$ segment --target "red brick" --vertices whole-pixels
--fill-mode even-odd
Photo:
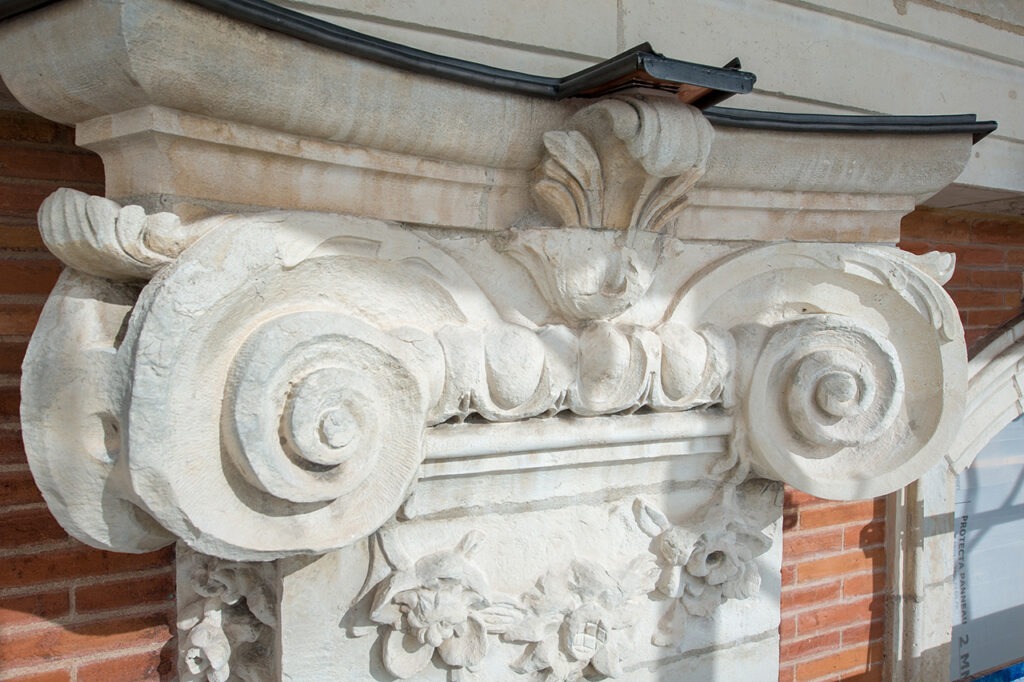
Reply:
[[[37,506],[31,508],[12,511],[0,515],[0,550],[7,550],[44,543],[66,540],[68,536],[46,508],[42,506]]]
[[[8,429],[0,428],[0,464],[6,465],[17,464],[23,464],[27,462],[24,451],[20,429]]]
[[[99,157],[91,153],[73,153],[68,150],[59,149],[55,150],[28,146],[5,147],[0,157],[0,177],[41,180],[74,181],[96,182],[103,179],[103,166]]]
[[[957,266],[964,265],[989,266],[987,267],[1005,265],[1006,261],[1006,249],[999,247],[966,247],[960,246],[955,249],[957,261]]]
[[[797,564],[797,579],[799,584],[831,578],[842,575],[873,571],[884,567],[884,548],[875,548],[863,551],[856,550],[825,558],[808,561]]]
[[[884,667],[881,661],[871,663],[871,667],[867,672],[853,674],[847,673],[842,675],[838,678],[844,682],[882,682],[883,678]]]
[[[20,417],[20,387],[17,383],[16,385],[0,386],[0,419],[14,420],[16,423]]]
[[[1012,320],[1020,314],[1021,310],[1016,308],[1008,310],[974,310],[968,311],[968,320],[969,326],[976,327],[985,327],[992,329]]]
[[[77,682],[110,682],[114,680],[118,682],[150,682],[173,679],[173,669],[174,647],[165,646],[160,649],[92,663],[80,667],[77,673]]]
[[[1024,286],[1024,281],[1020,272],[997,270],[971,270],[969,281],[971,286],[982,289],[992,289],[1015,292],[1020,292]]]
[[[797,617],[797,631],[802,635],[808,635],[812,633],[830,630],[852,625],[859,622],[867,621],[884,614],[884,598],[868,598],[846,603],[830,605],[800,613]]]
[[[841,637],[839,631],[818,634],[782,643],[780,647],[780,660],[785,662],[794,661],[827,651],[836,649],[840,644]]]
[[[1021,244],[1024,240],[1024,220],[1016,219],[1008,216],[1004,219],[994,220],[980,220],[972,226],[972,242],[983,243],[1008,244]]]
[[[27,341],[23,340],[4,340],[0,339],[0,373],[4,374],[19,375],[21,370],[21,366],[27,345]]]
[[[885,522],[877,519],[865,525],[845,528],[843,545],[846,549],[865,548],[881,545],[885,542]]]
[[[884,497],[877,500],[868,500],[856,502],[837,503],[809,508],[802,508],[800,512],[799,525],[801,529],[824,528],[824,527],[854,523],[880,517],[884,512]]]
[[[843,549],[844,535],[842,529],[833,528],[814,532],[799,531],[783,534],[783,555],[788,560],[793,560],[802,557],[838,552]]]
[[[779,682],[795,682],[796,680],[795,673],[796,675],[796,668],[792,665],[785,665],[780,667],[779,674]]]
[[[946,213],[925,209],[919,209],[904,217],[901,223],[901,238],[925,241],[930,240],[940,240],[948,242],[967,243],[971,240],[971,224],[962,214]]]
[[[40,552],[32,555],[9,557],[0,562],[0,588],[55,582],[74,578],[102,576],[167,566],[173,559],[173,548],[145,554],[133,555],[108,552],[82,546],[77,548]]]
[[[0,111],[0,140],[14,140],[25,143],[59,144],[70,145],[73,141],[73,129],[34,115],[27,112],[15,111]]]
[[[53,287],[61,271],[60,263],[52,257],[40,257],[38,258],[7,258],[0,260],[0,294],[49,294]]]
[[[973,269],[958,263],[950,279],[944,286],[949,292],[971,287],[970,277]]]
[[[119,581],[79,587],[75,590],[76,612],[83,613],[115,609],[147,604],[173,605],[175,588],[173,572],[169,570],[165,573],[146,577],[128,576]]]
[[[34,215],[45,198],[59,187],[59,183],[49,182],[14,182],[7,180],[0,182],[0,211],[9,214],[26,216],[30,217]]]
[[[812,606],[826,608],[833,603],[837,603],[841,596],[841,587],[838,582],[830,583],[806,587],[797,587],[782,590],[781,599],[783,613],[787,613]]]
[[[882,571],[872,573],[853,576],[847,576],[842,579],[842,591],[843,597],[847,599],[855,597],[859,597],[883,592],[886,585],[886,573]]]
[[[45,246],[34,220],[30,218],[25,225],[16,225],[8,224],[0,225],[0,248],[11,251],[23,251],[45,253]]]
[[[884,637],[885,631],[885,622],[884,618],[878,618],[875,620],[862,622],[843,629],[842,632],[842,642],[844,647],[849,646],[866,644],[866,643],[880,640]]]
[[[784,587],[796,584],[796,570],[795,566],[787,565],[784,564],[781,572],[781,585]]]
[[[1010,266],[1024,266],[1024,248],[1007,246],[1006,248],[1007,258],[1007,264]],[[1024,240],[1022,240],[1020,244],[1024,244]]]
[[[36,326],[42,307],[43,300],[36,304],[0,303],[0,335],[28,335],[32,333]]]
[[[802,505],[818,503],[827,503],[828,501],[823,500],[807,493],[791,488],[788,485],[785,489],[784,500],[784,507],[788,509]]]
[[[71,678],[70,670],[66,669],[55,670],[44,672],[38,672],[22,674],[16,674],[12,677],[8,677],[4,678],[4,682],[70,682]]]
[[[0,598],[0,628],[25,625],[67,617],[70,613],[70,598],[67,589],[23,596]]]
[[[796,617],[787,617],[783,616],[780,621],[779,629],[780,637],[783,641],[787,641],[795,637],[796,633]]]
[[[917,254],[921,254],[936,250],[942,250],[938,242],[934,241],[921,240],[902,238],[898,244],[898,248]]]
[[[881,645],[874,645],[867,648],[846,649],[814,660],[797,664],[797,680],[813,680],[829,675],[846,672],[857,673],[866,672],[869,666],[881,660]]]
[[[172,614],[168,612],[128,618],[38,629],[22,632],[0,631],[0,668],[43,664],[71,656],[79,656],[151,645],[161,645],[173,635]]]
[[[1019,298],[1014,292],[981,290],[965,290],[954,292],[951,296],[960,311],[978,309],[998,309],[1011,308],[1019,303]]]
[[[0,472],[0,509],[5,506],[29,504],[42,502],[43,499],[29,471],[27,469],[19,471]]]

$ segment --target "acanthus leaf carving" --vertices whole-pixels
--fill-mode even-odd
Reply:
[[[540,206],[564,227],[597,227],[658,232],[686,204],[686,192],[703,176],[714,131],[701,113],[693,107],[661,98],[616,97],[603,100],[580,111],[568,122],[569,130],[546,133],[543,140],[547,155],[535,172],[534,193]]]

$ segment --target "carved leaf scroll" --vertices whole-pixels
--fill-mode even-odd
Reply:
[[[621,97],[605,99],[578,112],[569,122],[569,130],[547,132],[543,139],[547,155],[535,172],[534,193],[539,205],[554,220],[564,227],[600,227],[616,229],[634,229],[657,232],[685,205],[687,191],[703,176],[714,130],[698,110],[685,104],[662,98]]]
[[[916,479],[941,456],[962,415],[966,374],[966,354],[957,310],[938,282],[948,275],[949,260],[937,255],[920,258],[891,247],[784,243],[743,250],[712,266],[683,289],[668,318],[685,325],[698,320],[730,329],[738,347],[733,384],[740,398],[735,453],[760,473],[821,497],[837,499],[859,499],[885,494]]]

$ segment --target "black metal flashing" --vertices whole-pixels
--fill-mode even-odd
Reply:
[[[996,129],[995,121],[977,121],[976,115],[924,116],[898,116],[876,115],[860,116],[777,113],[713,106],[733,95],[750,92],[757,77],[752,73],[741,71],[738,59],[720,68],[666,58],[646,43],[586,69],[559,79],[522,73],[432,53],[359,33],[279,6],[265,0],[185,0],[215,12],[339,52],[405,70],[481,87],[550,99],[603,96],[636,88],[670,93],[704,110],[707,117],[715,126],[802,132],[923,134],[972,133],[975,143]],[[0,0],[0,21],[54,3],[60,0]]]
[[[739,70],[739,62],[735,60],[720,68],[671,59],[658,54],[646,43],[596,65],[562,78],[545,77],[508,70],[432,53],[370,36],[281,7],[265,0],[187,0],[192,3],[218,13],[336,51],[408,71],[437,77],[479,87],[550,99],[577,97],[596,97],[631,88],[651,89],[675,93],[684,101],[700,108],[711,106],[735,94],[750,92],[756,78],[753,74]],[[0,0],[0,21],[51,4],[57,0]]]
[[[997,128],[996,121],[978,121],[975,114],[918,116],[871,115],[837,115],[782,113],[718,107],[705,108],[704,114],[715,126],[801,132],[922,134],[972,133],[975,144]]]
[[[702,108],[715,104],[734,94],[750,92],[756,77],[752,74],[738,70],[739,62],[735,61],[721,68],[670,59],[658,54],[646,43],[589,68],[562,78],[532,75],[439,55],[363,34],[260,0],[187,0],[215,12],[291,36],[320,46],[408,71],[442,78],[474,86],[551,99],[601,96],[627,88],[636,87],[675,92],[681,89],[688,102]]]

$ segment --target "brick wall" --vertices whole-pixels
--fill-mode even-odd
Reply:
[[[50,515],[30,475],[19,432],[19,388],[21,359],[41,308],[61,269],[43,247],[35,223],[35,211],[43,199],[58,186],[69,186],[97,194],[103,194],[103,173],[99,158],[73,146],[73,131],[24,112],[0,110],[0,680],[24,682],[122,682],[169,679],[173,648],[173,599],[174,587],[171,549],[146,555],[123,555],[94,550],[68,537]]]
[[[784,522],[780,682],[817,682],[827,680],[881,680],[884,671],[883,648],[886,580],[884,546],[885,499],[851,503],[829,503],[792,490],[787,492]],[[1024,218],[921,208],[903,220],[901,248],[917,253],[939,250],[957,254],[957,270],[946,287],[960,311],[970,352],[984,347],[988,337],[1024,313]]]
[[[916,253],[937,250],[956,253],[957,268],[946,288],[960,311],[970,353],[983,347],[987,337],[1023,313],[1022,298],[1024,291],[1024,216],[1020,218],[944,210],[919,209],[905,218],[902,225],[900,247]]]
[[[780,626],[780,682],[806,682],[843,679],[864,682],[882,679],[885,605],[885,499],[838,503],[822,500],[787,488],[783,525],[782,619]]]

